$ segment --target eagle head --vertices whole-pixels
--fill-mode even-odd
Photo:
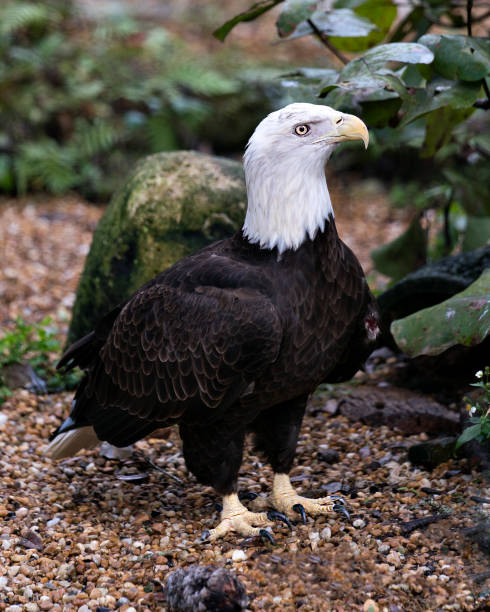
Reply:
[[[282,156],[291,160],[295,159],[298,166],[307,159],[309,164],[312,159],[323,165],[337,144],[350,140],[362,140],[367,148],[369,141],[369,134],[366,126],[359,118],[353,115],[340,112],[327,106],[304,103],[293,103],[277,111],[271,113],[259,123],[248,143],[245,158],[245,164],[250,156],[271,156],[275,158]]]
[[[319,229],[323,231],[324,225],[329,216],[334,216],[325,176],[325,165],[335,147],[342,142],[352,140],[362,140],[367,148],[369,140],[369,133],[364,123],[356,116],[340,112],[328,106],[303,103],[293,103],[266,116],[255,130],[248,143],[244,157],[244,164],[247,187],[248,205],[243,231],[249,241],[260,244],[262,248],[277,248],[280,253],[288,249],[296,249],[307,239],[313,239]]]

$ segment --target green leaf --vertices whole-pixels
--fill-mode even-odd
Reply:
[[[332,44],[341,50],[352,52],[357,52],[362,51],[380,43],[385,37],[397,15],[397,9],[393,0],[366,0],[353,9],[355,13],[358,17],[367,19],[374,27],[365,35],[356,35],[342,34],[343,38],[331,38]]]
[[[401,100],[394,98],[376,101],[365,101],[361,102],[363,120],[372,128],[381,128],[389,124],[390,119],[396,115],[401,105]]]
[[[483,217],[467,216],[466,225],[462,247],[463,251],[469,251],[489,244],[490,238],[490,217]]]
[[[454,345],[474,346],[482,342],[490,334],[490,269],[485,269],[479,278],[463,291],[432,307],[421,310],[402,319],[394,321],[391,326],[391,331],[399,348],[412,358],[421,355],[438,355]]]
[[[490,73],[490,40],[481,38],[473,38],[462,35],[445,35],[427,34],[418,41],[430,48],[435,55],[433,70],[446,79],[469,81],[479,81]]]
[[[455,449],[457,449],[464,444],[480,436],[481,432],[481,423],[479,423],[466,428],[463,432],[458,438],[456,442]]]
[[[320,79],[323,83],[328,82],[333,82],[333,83],[337,80],[339,72],[337,70],[328,68],[318,68],[302,67],[297,69],[292,72],[287,73],[280,75],[283,77],[299,77],[307,79],[318,82]]]
[[[427,64],[432,62],[434,57],[432,51],[425,46],[415,43],[387,43],[376,47],[366,52],[360,57],[353,60],[346,65],[342,71],[340,77],[343,80],[357,79],[363,76],[371,75],[384,67],[386,63],[390,61],[413,64]]]
[[[404,67],[395,72],[384,67],[387,62],[395,61],[405,63],[432,62],[433,54],[427,47],[413,43],[391,43],[382,45],[368,51],[345,66],[334,83],[330,80],[323,84],[320,96],[328,96],[327,102],[334,107],[345,106],[351,108],[365,101],[377,101],[400,97],[408,104],[412,103],[410,95],[406,88],[402,78]],[[342,92],[332,90],[342,88]]]
[[[416,217],[405,232],[392,241],[377,248],[371,251],[371,256],[377,270],[395,280],[398,280],[407,274],[413,271],[425,263],[427,250],[427,235],[420,223],[419,217]]]
[[[263,0],[252,5],[248,10],[237,15],[233,18],[225,23],[213,32],[213,36],[223,42],[231,30],[239,23],[251,21],[268,11],[285,0]]]
[[[324,95],[337,88],[341,88],[347,90],[357,92],[358,97],[364,99],[369,93],[377,91],[383,91],[388,84],[381,74],[364,75],[358,79],[344,80],[337,76],[337,82],[331,82],[323,83],[321,94]],[[391,92],[386,97],[397,97],[395,93]],[[361,95],[363,90],[366,95]],[[385,96],[382,96],[383,100]]]
[[[385,76],[378,73],[370,77],[364,77],[358,80],[346,81],[328,85],[322,89],[321,95],[326,96],[326,102],[331,106],[337,108],[341,107],[353,111],[361,104],[365,102],[384,102],[388,100],[394,100],[399,108],[402,102],[395,91],[393,91],[392,84],[388,82]]]
[[[348,36],[361,37],[365,36],[376,27],[370,21],[358,16],[350,9],[338,9],[330,11],[315,11],[309,18],[319,30],[328,36]],[[293,33],[284,40],[293,40],[313,33],[313,30],[308,21],[303,21],[298,25]]]
[[[293,33],[298,24],[310,18],[315,10],[318,3],[317,0],[285,0],[284,7],[278,19],[276,24],[279,36],[282,38],[286,37]]]
[[[419,155],[423,158],[433,157],[440,148],[441,148],[451,139],[453,127],[459,123],[467,119],[476,109],[472,107],[460,109],[454,109],[449,106],[445,106],[429,113],[426,119],[426,132],[423,149]]]
[[[399,125],[405,125],[417,119],[430,112],[442,107],[449,106],[453,109],[465,109],[472,106],[478,97],[481,87],[481,82],[468,82],[460,81],[455,83],[442,79],[437,79],[426,88],[422,88],[414,90],[410,97],[405,100],[401,110],[403,114],[403,118]]]

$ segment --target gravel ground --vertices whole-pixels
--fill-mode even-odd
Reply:
[[[312,402],[302,430],[293,477],[300,492],[313,496],[341,490],[348,504],[352,523],[336,517],[309,518],[306,525],[295,525],[292,533],[279,524],[275,529],[275,546],[238,537],[203,545],[198,536],[217,522],[216,497],[212,490],[201,486],[186,471],[176,431],[139,442],[136,454],[122,462],[105,458],[96,449],[56,464],[42,456],[48,436],[69,410],[72,393],[41,396],[18,389],[0,410],[0,610],[10,611],[119,609],[123,611],[166,610],[162,589],[169,571],[195,563],[224,565],[234,570],[247,589],[251,610],[351,611],[484,610],[489,602],[488,558],[463,532],[490,509],[488,490],[481,474],[467,466],[465,461],[450,461],[429,472],[412,467],[406,460],[406,448],[426,435],[401,436],[388,427],[371,428],[322,410],[330,396],[328,390],[320,391]],[[16,314],[36,322],[49,313],[64,333],[77,282],[100,209],[74,199],[54,201],[0,203],[0,238],[2,265],[0,272],[0,319],[2,327],[10,327]],[[343,221],[354,224],[348,207],[338,215],[342,233],[367,262],[366,235],[373,245],[394,231],[389,210],[379,201],[370,218],[363,219],[364,229],[347,235],[342,231]],[[241,475],[241,489],[266,494],[273,474],[247,449]],[[383,382],[383,371],[377,373],[373,383]],[[366,375],[356,377],[355,384],[365,383]]]

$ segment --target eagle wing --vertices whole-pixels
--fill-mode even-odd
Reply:
[[[156,284],[136,293],[120,312],[99,354],[100,359],[91,376],[86,389],[87,396],[95,397],[98,407],[123,410],[141,419],[160,422],[177,420],[187,409],[200,409],[203,405],[211,409],[229,405],[239,397],[262,369],[276,359],[281,343],[282,331],[279,316],[272,302],[259,291],[251,289],[223,289],[210,286],[199,286],[190,292],[163,284]]]

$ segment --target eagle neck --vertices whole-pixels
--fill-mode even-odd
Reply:
[[[325,175],[325,160],[313,160],[306,166],[295,159],[275,160],[273,165],[271,160],[262,156],[252,156],[245,154],[245,168],[248,202],[247,212],[242,231],[248,241],[266,249],[276,249],[280,255],[288,249],[296,250],[307,240],[314,240],[318,232],[323,232],[325,225],[334,215]]]
[[[299,260],[304,262],[308,261],[310,266],[316,270],[320,270],[324,273],[328,270],[329,275],[338,261],[338,252],[341,242],[337,230],[334,217],[327,219],[323,228],[319,230],[313,240],[306,240],[297,251],[287,251],[292,261],[299,258]]]

